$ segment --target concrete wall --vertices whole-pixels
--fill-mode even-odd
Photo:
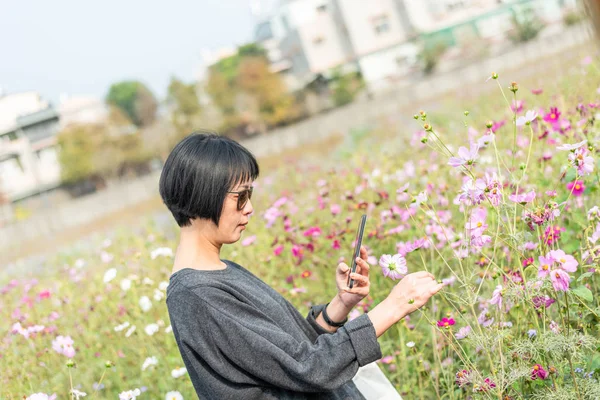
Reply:
[[[486,78],[493,71],[500,73],[524,65],[534,74],[542,73],[547,66],[534,63],[542,57],[554,54],[561,54],[570,47],[587,42],[590,38],[590,26],[583,24],[560,33],[550,39],[546,37],[515,48],[511,51],[495,57],[491,57],[456,71],[450,71],[414,82],[407,82],[389,86],[388,91],[380,93],[374,98],[370,100],[357,101],[346,106],[282,129],[275,130],[265,135],[248,140],[243,143],[258,157],[276,153],[286,149],[301,147],[304,143],[310,143],[328,138],[335,134],[346,134],[350,129],[367,125],[385,116],[397,116],[402,108],[411,105],[416,105],[445,92],[460,88],[494,86],[493,83],[485,83]],[[158,181],[160,173],[156,172],[147,177],[113,186],[106,190],[59,206],[53,209],[42,212],[25,221],[0,228],[0,260],[3,249],[18,245],[25,240],[44,237],[81,224],[92,222],[124,207],[148,200],[158,195]],[[552,39],[553,46],[543,45]],[[556,57],[556,63],[561,64],[561,57]]]

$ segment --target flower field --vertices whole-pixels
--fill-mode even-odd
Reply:
[[[497,90],[460,110],[455,103],[437,111],[417,110],[393,129],[357,133],[336,150],[328,164],[304,160],[261,171],[253,196],[254,214],[240,243],[224,248],[221,256],[238,262],[273,286],[305,314],[311,304],[328,302],[336,293],[335,270],[338,261],[349,261],[358,218],[365,212],[368,217],[363,243],[370,253],[371,293],[350,316],[354,318],[382,300],[405,271],[429,270],[447,286],[424,307],[395,325],[380,338],[383,356],[378,363],[405,399],[600,399],[600,309],[598,299],[600,244],[600,210],[598,156],[600,145],[600,71],[591,57],[575,67],[566,79],[532,87],[493,73],[485,84]],[[5,322],[0,332],[0,399],[96,398],[105,399],[196,399],[171,331],[164,299],[178,237],[175,222],[141,216],[140,226],[116,229],[86,249],[66,249],[49,258],[42,272],[0,280],[0,316]]]

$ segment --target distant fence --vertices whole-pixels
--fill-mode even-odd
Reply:
[[[564,50],[590,40],[590,27],[586,22],[567,30],[520,45],[501,55],[489,58],[453,71],[447,71],[413,82],[402,82],[390,85],[387,91],[377,93],[372,99],[357,101],[350,104],[287,127],[275,130],[264,135],[244,141],[244,145],[248,147],[258,158],[326,139],[336,134],[345,134],[353,128],[363,126],[383,116],[397,115],[400,109],[412,104],[418,104],[429,98],[463,87],[467,90],[469,85],[483,86],[486,77],[495,71],[500,73],[525,64],[534,71],[543,72],[548,65],[537,65],[532,61],[555,54],[559,54]],[[27,220],[0,228],[0,254],[22,242],[38,238],[43,238],[77,226],[98,220],[116,211],[157,197],[160,172],[154,172],[148,176],[114,185],[100,192],[61,204],[51,209],[42,210]],[[559,56],[556,63],[564,62]]]

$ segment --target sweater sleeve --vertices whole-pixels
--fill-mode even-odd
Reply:
[[[215,358],[206,362],[217,364],[230,363],[229,367],[220,368],[221,372],[226,374],[228,370],[242,370],[256,378],[257,382],[289,390],[303,392],[320,392],[336,389],[353,378],[359,367],[381,358],[381,352],[372,323],[366,314],[349,322],[335,333],[319,336],[313,344],[309,339],[299,341],[288,332],[289,328],[281,326],[258,309],[237,299],[232,295],[216,288],[203,288],[202,295],[186,296],[188,300],[193,297],[202,311],[203,332],[210,332],[212,347],[209,355],[205,346],[195,347],[193,351]],[[194,347],[193,338],[187,338],[189,347]]]
[[[320,325],[316,320],[319,315],[325,307],[325,304],[318,304],[320,305],[315,305],[311,307],[306,318],[306,319],[317,335],[326,334],[330,334],[332,333]]]

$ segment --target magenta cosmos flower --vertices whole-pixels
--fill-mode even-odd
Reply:
[[[439,327],[448,328],[453,325],[455,325],[455,320],[451,318],[442,318],[441,320],[437,321],[437,326]]]
[[[566,185],[567,190],[577,197],[582,195],[584,192],[586,188],[583,182],[578,180],[576,180],[572,182],[568,182]]]
[[[548,374],[548,373],[540,364],[536,364],[532,367],[531,376],[531,380],[535,380],[539,378],[543,380],[547,378]]]
[[[380,257],[379,264],[382,268],[384,276],[395,280],[403,278],[407,273],[407,267],[405,258],[399,254],[391,255],[385,254]]]

